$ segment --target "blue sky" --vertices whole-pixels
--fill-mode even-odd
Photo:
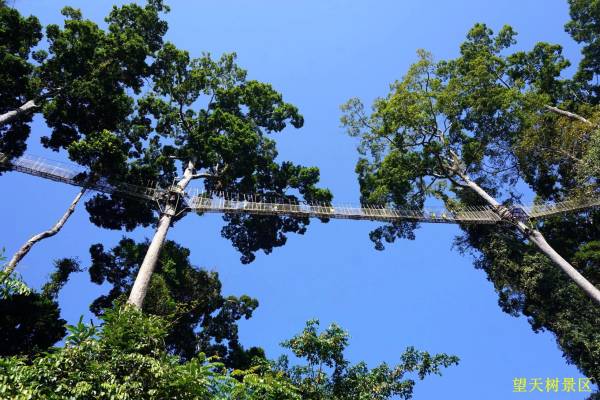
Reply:
[[[193,264],[220,272],[225,294],[249,294],[261,302],[253,318],[241,324],[242,344],[263,346],[271,358],[282,354],[278,344],[300,330],[307,319],[319,318],[324,326],[335,321],[352,334],[347,356],[353,361],[366,360],[371,366],[384,361],[394,365],[405,347],[412,345],[422,350],[460,355],[461,364],[416,385],[415,398],[507,399],[524,398],[584,399],[585,394],[512,394],[513,377],[582,377],[576,369],[565,362],[551,334],[532,332],[525,318],[509,317],[499,309],[495,292],[483,272],[473,269],[472,260],[451,249],[458,227],[442,225],[421,226],[414,241],[400,241],[377,253],[367,235],[377,224],[355,221],[313,222],[304,236],[290,236],[287,245],[269,255],[259,254],[255,262],[244,266],[230,243],[220,237],[221,218],[217,215],[189,216],[172,228],[169,238],[191,249]],[[358,187],[354,172],[356,140],[346,136],[339,124],[339,106],[353,96],[368,102],[387,93],[389,84],[403,75],[421,47],[432,52],[437,59],[455,56],[468,29],[476,22],[485,22],[496,31],[504,24],[511,24],[518,32],[519,47],[527,49],[539,40],[563,44],[567,58],[577,60],[578,48],[562,28],[569,16],[566,0],[526,1],[437,0],[433,1],[275,1],[198,1],[170,0],[168,39],[197,57],[206,50],[216,56],[235,50],[240,65],[248,70],[250,78],[269,82],[303,113],[306,123],[301,130],[287,130],[276,137],[281,159],[320,167],[323,185],[332,189],[337,202],[358,202]],[[0,219],[6,224],[0,242],[9,255],[31,235],[54,224],[75,195],[78,189],[10,172],[0,177]],[[129,233],[103,230],[90,224],[84,208],[80,207],[59,235],[35,247],[18,268],[28,283],[36,287],[46,280],[53,258],[77,257],[88,267],[90,244],[100,242],[111,248],[125,234],[139,240],[152,234],[148,228]],[[60,22],[60,7],[68,4],[82,9],[85,17],[101,22],[113,2],[35,0],[17,0],[13,3],[22,13],[37,15],[44,24]],[[60,296],[63,317],[72,323],[82,314],[90,318],[87,306],[104,288],[91,284],[86,272],[74,275]],[[42,120],[35,119],[29,153],[61,158],[40,147],[38,139],[48,131]]]

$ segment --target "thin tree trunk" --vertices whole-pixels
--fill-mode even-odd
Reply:
[[[175,201],[172,197],[167,203],[164,210],[161,215],[156,230],[135,280],[129,296],[128,303],[141,310],[149,286],[152,275],[158,262],[161,249],[164,244],[172,219],[177,211]],[[189,161],[183,177],[176,185],[177,190],[181,193],[185,190],[189,183],[194,178],[194,164]],[[180,194],[176,194],[174,197],[180,196]]]
[[[541,232],[535,229],[531,229],[521,221],[517,221],[516,225],[520,232],[527,236],[532,243],[556,265],[562,269],[591,299],[600,305],[600,290],[590,282],[548,244]],[[499,211],[500,217],[503,217],[503,207],[481,187],[470,179],[466,174],[460,174],[461,178],[463,179],[467,186],[473,190],[489,204]]]
[[[39,107],[34,100],[29,100],[24,104],[16,109],[10,111],[0,115],[0,126],[6,125],[14,120],[21,115],[25,114],[29,114]]]
[[[58,222],[50,229],[37,234],[29,239],[26,243],[22,245],[9,262],[4,269],[2,274],[0,276],[0,283],[4,281],[15,269],[17,265],[28,253],[35,244],[45,239],[56,235],[62,228],[74,211],[78,203],[86,191],[86,188],[82,188]]]

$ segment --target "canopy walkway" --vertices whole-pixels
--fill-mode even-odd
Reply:
[[[290,201],[286,199],[263,198],[259,195],[237,194],[229,194],[221,192],[201,192],[197,190],[188,190],[183,197],[183,208],[202,213],[236,213],[333,219],[346,219],[391,222],[460,223],[493,224],[503,220],[492,206],[467,207],[451,210],[443,208],[407,209],[371,206],[333,205]],[[0,153],[0,167],[6,169],[76,186],[85,187],[100,192],[121,194],[149,201],[159,201],[171,192],[170,188],[155,188],[122,183],[110,182],[102,178],[91,181],[86,178],[85,170],[79,166],[55,161],[41,157],[26,155],[10,161],[5,154]],[[600,198],[589,198],[582,200],[573,200],[548,204],[538,204],[529,206],[515,205],[509,207],[511,214],[521,219],[540,218],[556,214],[593,208],[600,206]]]

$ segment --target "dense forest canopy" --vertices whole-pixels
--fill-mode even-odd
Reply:
[[[319,185],[320,169],[280,160],[275,138],[286,130],[303,128],[304,116],[272,84],[248,78],[248,72],[238,65],[235,52],[216,57],[204,53],[198,57],[166,40],[168,6],[161,0],[150,0],[113,7],[102,23],[86,19],[79,9],[63,7],[63,23],[43,26],[37,17],[23,15],[4,0],[0,2],[0,173],[6,173],[32,142],[31,127],[35,117],[42,118],[48,129],[39,142],[46,151],[58,152],[87,171],[74,178],[82,188],[55,225],[27,240],[14,255],[6,254],[0,274],[0,398],[33,399],[51,398],[330,399],[411,399],[416,381],[458,364],[458,356],[406,348],[397,365],[352,363],[345,354],[350,335],[335,323],[321,330],[318,320],[309,320],[301,332],[281,344],[287,354],[273,360],[261,347],[241,344],[239,324],[254,316],[260,301],[250,295],[226,295],[219,274],[191,263],[191,250],[169,238],[168,233],[181,219],[194,217],[186,202],[191,183],[205,190],[271,197],[288,203],[314,202],[331,207],[333,194]],[[574,74],[560,44],[541,42],[526,50],[515,50],[518,34],[509,24],[495,32],[483,22],[472,25],[454,58],[440,60],[426,50],[418,50],[416,60],[369,109],[356,97],[342,106],[342,126],[359,141],[356,171],[363,205],[422,210],[433,202],[442,202],[448,210],[487,204],[503,223],[492,225],[461,224],[455,247],[484,272],[497,293],[499,307],[511,316],[525,316],[534,332],[547,331],[553,334],[567,362],[574,365],[597,386],[600,378],[600,211],[590,208],[536,220],[516,214],[514,206],[530,193],[538,203],[598,197],[600,173],[600,58],[600,1],[569,0],[570,19],[564,30],[582,47]],[[53,271],[38,290],[28,287],[16,268],[37,243],[59,234],[86,194],[85,209],[93,226],[127,233],[141,227],[152,227],[153,237],[141,242],[125,236],[116,244],[90,242],[89,262],[67,257],[49,261]],[[289,233],[305,234],[310,222],[309,216],[224,213],[221,234],[241,255],[241,264],[253,263],[259,250],[267,254],[286,244]],[[101,323],[67,325],[61,314],[58,296],[73,274],[86,272],[91,282],[107,289],[88,306]],[[419,222],[394,220],[369,233],[377,251],[399,239],[418,239]],[[109,186],[153,184],[166,190],[148,202],[116,190],[98,193],[89,189],[100,181]]]
[[[357,167],[363,202],[422,208],[430,198],[442,200],[447,206],[488,204],[499,207],[520,202],[519,184],[526,184],[541,201],[556,201],[598,195],[599,141],[596,76],[598,72],[590,58],[596,43],[594,24],[600,13],[594,2],[575,1],[570,3],[572,20],[566,27],[576,40],[584,43],[582,60],[574,77],[565,77],[563,71],[571,63],[563,57],[560,45],[538,42],[531,51],[511,51],[518,35],[510,26],[505,26],[496,34],[484,24],[477,24],[470,30],[457,58],[437,61],[428,52],[420,51],[418,60],[404,77],[392,85],[390,94],[375,101],[370,114],[357,98],[342,106],[345,113],[342,121],[351,135],[361,137],[360,158]],[[594,291],[600,286],[597,210],[586,210],[530,222],[525,226],[519,221],[501,229],[492,225],[464,225],[462,235],[456,239],[458,250],[475,256],[475,266],[484,270],[498,293],[500,306],[507,313],[526,316],[535,331],[547,330],[554,333],[565,358],[597,382],[599,378],[600,334],[600,307],[584,295],[584,291],[553,265],[554,259],[544,252],[537,239],[543,237],[584,276]],[[376,229],[370,235],[378,250],[399,238],[415,239],[416,222],[389,224]]]

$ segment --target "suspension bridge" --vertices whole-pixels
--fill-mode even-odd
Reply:
[[[203,213],[237,213],[329,219],[345,219],[390,222],[459,223],[494,224],[504,220],[497,209],[490,206],[462,207],[452,210],[440,207],[432,207],[421,209],[408,209],[373,206],[336,205],[304,202],[296,202],[286,199],[267,198],[259,195],[239,194],[230,194],[222,192],[203,192],[197,189],[189,189],[182,197],[182,208]],[[161,188],[111,182],[102,178],[92,181],[85,179],[85,169],[79,166],[27,154],[12,160],[0,152],[0,167],[9,170],[110,194],[120,194],[148,201],[159,201],[171,192],[173,188]],[[567,212],[594,208],[600,206],[600,198],[587,198],[546,204],[522,205],[514,205],[509,208],[510,214],[523,219],[540,218]]]

